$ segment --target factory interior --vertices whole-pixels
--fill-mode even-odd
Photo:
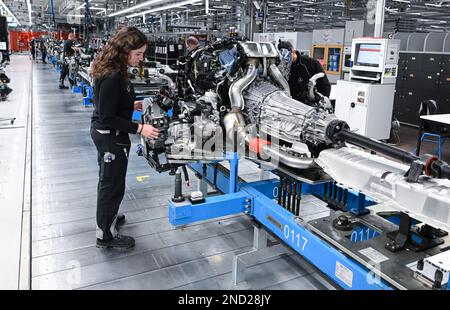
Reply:
[[[0,290],[170,290],[187,297],[176,301],[210,307],[208,298],[188,300],[188,292],[234,292],[229,304],[270,304],[270,295],[280,291],[379,290],[450,290],[450,0],[7,0],[0,0],[0,233],[6,243],[0,253]]]

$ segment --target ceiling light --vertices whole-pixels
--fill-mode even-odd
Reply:
[[[146,1],[142,3],[138,4],[128,8],[117,11],[108,15],[108,17],[111,17],[127,13],[143,7],[147,6],[161,2],[165,1],[163,0],[149,0],[151,1]]]
[[[188,1],[183,1],[176,3],[171,4],[169,5],[163,6],[149,10],[142,12],[136,13],[126,16],[126,18],[131,18],[139,16],[145,14],[151,13],[178,7],[199,2],[204,0],[186,0]]]

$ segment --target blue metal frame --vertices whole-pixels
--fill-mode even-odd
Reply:
[[[182,203],[174,203],[169,200],[169,220],[172,225],[177,226],[214,218],[241,213],[246,211],[250,206],[248,203],[248,195],[244,192],[238,192],[222,195],[208,197],[206,202],[194,205],[192,205],[189,201]]]
[[[82,93],[82,86],[80,85],[74,85],[72,88],[72,93]]]
[[[57,63],[56,57],[53,55],[52,54],[49,58],[50,61],[53,66],[55,66]]]
[[[269,230],[276,235],[294,250],[301,255],[334,281],[345,289],[392,289],[384,280],[376,279],[371,271],[352,259],[346,256],[295,221],[294,215],[277,204],[275,200],[278,194],[279,181],[275,179],[248,183],[239,182],[237,168],[239,159],[237,154],[228,154],[224,157],[230,162],[230,175],[219,170],[212,164],[206,165],[206,178],[211,184],[215,178],[217,188],[225,194],[216,196],[207,197],[203,203],[193,205],[188,201],[181,203],[175,203],[169,200],[169,222],[175,226],[184,225],[195,222],[243,212],[252,216]],[[347,210],[361,213],[366,207],[374,204],[373,200],[354,191],[349,191],[347,198]],[[325,188],[325,184],[312,185],[302,184],[302,194],[310,194],[323,195]],[[203,163],[194,163],[189,166],[198,174],[203,175]]]
[[[253,198],[253,205],[251,214],[262,224],[269,230],[276,235],[294,250],[310,262],[335,282],[345,289],[362,290],[369,290],[391,289],[389,285],[382,280],[376,278],[369,270],[331,246],[327,243],[295,221],[293,214],[282,208],[271,199],[264,195],[250,186],[250,188],[242,189],[252,194]]]
[[[208,164],[206,166],[206,178],[211,184],[215,181],[217,189],[226,194],[235,192],[239,190],[238,168],[238,164],[239,158],[237,153],[232,153],[228,154],[225,154],[225,158],[229,161],[230,165],[230,175],[227,175],[217,169],[214,165]],[[197,163],[193,163],[189,165],[191,169],[198,173],[199,175],[203,176],[203,165],[202,161]],[[216,178],[213,176],[216,175]],[[220,161],[216,161],[216,163]]]
[[[438,150],[437,148],[438,158],[441,159],[442,155],[442,147],[444,143],[448,137],[446,136],[441,136],[440,134],[434,133],[423,133],[421,137],[421,142],[429,142],[437,144]],[[431,138],[437,138],[435,139],[429,139]]]
[[[83,84],[84,89],[86,93],[86,96],[83,97],[83,104],[85,107],[92,106],[93,106],[93,100],[94,94],[92,86],[91,86],[87,84]]]

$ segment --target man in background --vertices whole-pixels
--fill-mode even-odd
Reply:
[[[33,60],[35,60],[36,54],[35,40],[36,39],[32,38],[29,43],[30,45],[30,50],[32,57]]]
[[[193,36],[189,36],[186,42],[186,43],[188,51],[188,56],[193,53],[193,52],[199,48],[199,42],[197,38]]]
[[[65,41],[63,45],[63,57],[64,61],[61,67],[61,72],[59,82],[59,89],[67,89],[68,87],[64,85],[64,81],[68,73],[68,65],[66,62],[66,58],[73,56],[75,52],[75,48],[73,46],[75,38],[75,35],[71,32],[68,37],[68,40]]]
[[[198,50],[200,46],[199,42],[197,38],[193,36],[189,36],[186,42],[186,44],[188,53],[184,60],[185,60],[185,72],[186,76],[190,78],[192,80],[194,80],[194,77],[192,75],[192,68],[195,56],[196,51]]]
[[[292,44],[288,41],[280,41],[278,48],[284,60],[287,61],[287,65],[289,70],[288,77],[288,81],[290,88],[292,98],[301,102],[306,103],[309,101],[308,88],[308,84],[311,77],[320,72],[324,73],[323,67],[321,65],[318,61],[306,55],[301,55],[298,51],[293,48]],[[323,95],[329,97],[331,89],[330,83],[326,75],[324,77],[317,80],[316,85],[317,91]]]
[[[41,59],[44,64],[46,64],[47,50],[46,43],[45,45],[44,39],[42,39],[39,44],[39,49],[41,53]]]

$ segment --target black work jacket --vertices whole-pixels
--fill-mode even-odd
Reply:
[[[302,55],[296,50],[297,58],[297,62],[292,64],[289,77],[289,84],[292,97],[297,100],[304,102],[307,101],[308,95],[308,83],[310,78],[314,75],[320,72],[324,72],[324,71],[320,63],[316,60],[306,55]],[[317,80],[316,85],[317,91],[323,95],[328,97],[330,95],[331,87],[330,83],[326,75],[324,77]]]

